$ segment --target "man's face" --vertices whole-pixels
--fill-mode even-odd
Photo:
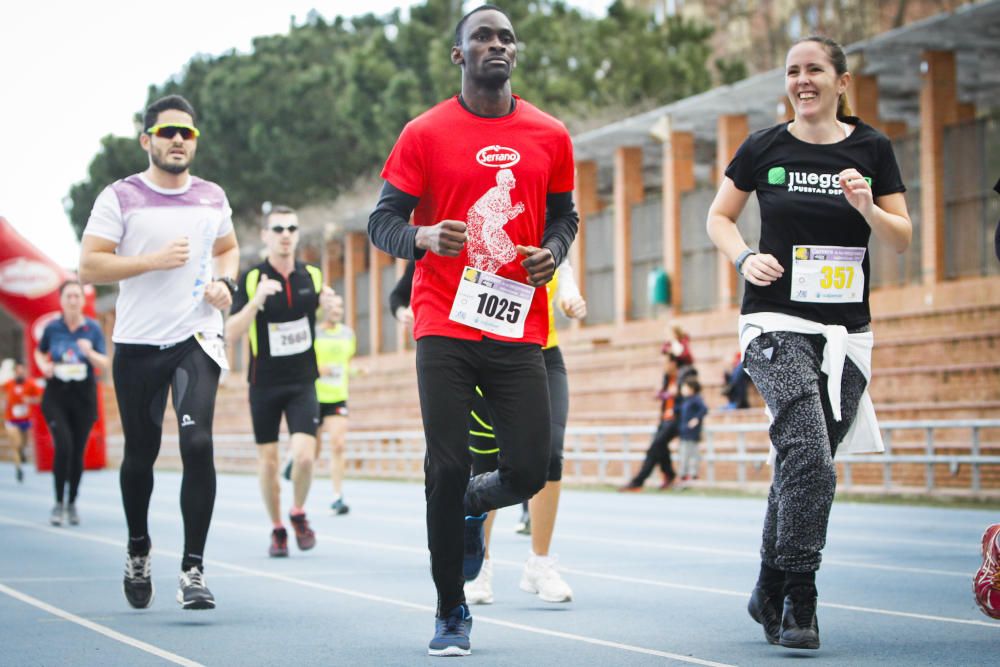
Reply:
[[[266,246],[270,257],[294,257],[299,238],[297,214],[292,213],[272,213],[268,218],[267,226],[262,232],[262,239]]]
[[[144,131],[140,138],[141,145],[149,154],[151,162],[155,167],[172,174],[181,174],[188,170],[196,152],[197,146],[197,138],[192,136],[186,140],[181,132],[176,132],[169,138],[154,135]],[[174,124],[184,126],[194,126],[193,118],[187,113],[179,110],[169,109],[160,113],[157,118],[156,126],[168,126]]]
[[[500,87],[507,82],[516,63],[517,41],[512,25],[505,15],[495,10],[484,10],[475,13],[467,19],[462,32],[462,44],[452,48],[452,61],[463,67],[465,76],[469,77],[475,82],[491,87]]]
[[[26,374],[26,370],[24,364],[18,363],[15,367],[15,377],[18,379],[23,379]]]

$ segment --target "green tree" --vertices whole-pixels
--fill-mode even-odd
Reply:
[[[72,186],[69,192],[65,203],[71,224],[78,237],[82,235],[95,200],[106,185],[146,168],[148,161],[146,154],[139,146],[137,138],[127,138],[108,135],[101,139],[101,150],[91,162],[89,166],[87,179]]]
[[[148,90],[148,101],[170,93],[183,94],[196,106],[201,133],[195,172],[224,186],[237,218],[251,220],[264,199],[296,206],[333,200],[360,177],[377,170],[406,122],[432,105],[458,92],[461,73],[449,57],[461,8],[459,0],[425,0],[404,21],[398,12],[327,20],[314,11],[285,34],[255,38],[251,52],[193,57],[180,74]],[[617,1],[603,18],[586,17],[560,0],[510,0],[504,4],[517,30],[520,53],[512,87],[518,94],[547,111],[567,120],[586,118],[609,108],[631,108],[662,104],[707,89],[711,83],[708,45],[711,29],[676,17],[660,22]],[[67,205],[75,228],[81,231],[97,194],[108,183],[144,168],[147,160],[133,139],[107,138],[91,163],[87,180],[72,187]]]

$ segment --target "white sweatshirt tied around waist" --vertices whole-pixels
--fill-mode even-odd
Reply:
[[[754,313],[740,316],[738,323],[741,357],[745,352],[750,342],[763,333],[782,331],[804,334],[817,334],[825,337],[821,367],[821,371],[828,375],[827,389],[832,413],[836,421],[842,421],[841,406],[841,388],[844,363],[849,357],[870,384],[872,369],[871,359],[874,340],[872,332],[848,333],[846,327],[839,325],[826,325],[790,315],[775,313]],[[843,447],[850,453],[861,453],[884,452],[884,445],[867,385],[859,403],[857,415],[844,440]],[[769,420],[774,421],[770,411],[765,407]],[[773,448],[769,462],[773,461],[774,452]]]

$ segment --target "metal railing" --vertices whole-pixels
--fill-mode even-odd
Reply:
[[[852,466],[874,464],[882,467],[881,488],[884,492],[898,491],[892,467],[906,464],[923,466],[925,492],[932,493],[937,485],[939,471],[935,467],[947,464],[950,475],[957,476],[964,465],[969,467],[969,489],[974,495],[983,491],[983,467],[1000,466],[1000,454],[982,454],[984,446],[1000,452],[1000,419],[886,421],[880,423],[886,450],[880,454],[838,454],[835,460],[841,467],[839,485],[844,491],[855,487]],[[655,429],[644,426],[571,426],[567,428],[564,452],[564,471],[568,480],[617,485],[630,476],[632,465],[643,461],[649,440]],[[701,462],[705,465],[705,479],[709,486],[720,482],[718,471],[721,464],[735,466],[735,483],[744,485],[765,466],[769,455],[768,426],[764,423],[745,424],[707,424],[703,433]],[[363,465],[360,473],[380,476],[421,477],[424,454],[424,436],[421,430],[395,431],[354,431],[347,434],[346,459]],[[251,462],[257,458],[251,434],[220,434],[215,436],[217,458]],[[113,460],[121,457],[122,436],[109,438],[109,453]],[[936,436],[939,431],[968,431],[968,437],[943,441]],[[989,442],[984,444],[983,433],[987,430],[997,430]],[[176,445],[176,435],[166,435],[164,445]],[[902,438],[905,431],[922,433],[921,437]],[[865,490],[876,490],[869,484]]]

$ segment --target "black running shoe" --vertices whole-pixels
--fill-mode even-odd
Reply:
[[[349,506],[345,504],[342,498],[339,498],[331,504],[330,508],[332,514],[336,515],[340,515],[347,514],[350,510]]]
[[[179,577],[179,587],[176,598],[183,609],[196,610],[215,609],[215,598],[204,583],[204,575],[199,567],[194,566],[186,571],[182,571]]]
[[[129,604],[134,608],[141,609],[148,608],[152,603],[155,591],[151,577],[151,556],[147,555],[128,555],[126,561],[123,585],[123,592]]]
[[[816,614],[817,596],[814,588],[804,587],[798,587],[792,589],[784,599],[784,603],[779,642],[783,647],[799,649],[818,649],[820,645],[818,626],[818,620]]]
[[[272,530],[271,539],[271,543],[269,549],[269,557],[286,557],[289,555],[288,542],[288,536],[285,528],[276,528]]]
[[[23,483],[24,474],[21,466],[16,466],[15,473],[16,479],[18,483]]]
[[[297,515],[288,515],[294,530],[298,548],[303,551],[311,549],[315,546],[316,542],[315,534],[309,525],[305,513]]]
[[[763,626],[765,637],[769,643],[773,645],[778,644],[781,631],[782,599],[781,594],[771,595],[759,586],[755,586],[748,603],[748,612],[753,619]]]

